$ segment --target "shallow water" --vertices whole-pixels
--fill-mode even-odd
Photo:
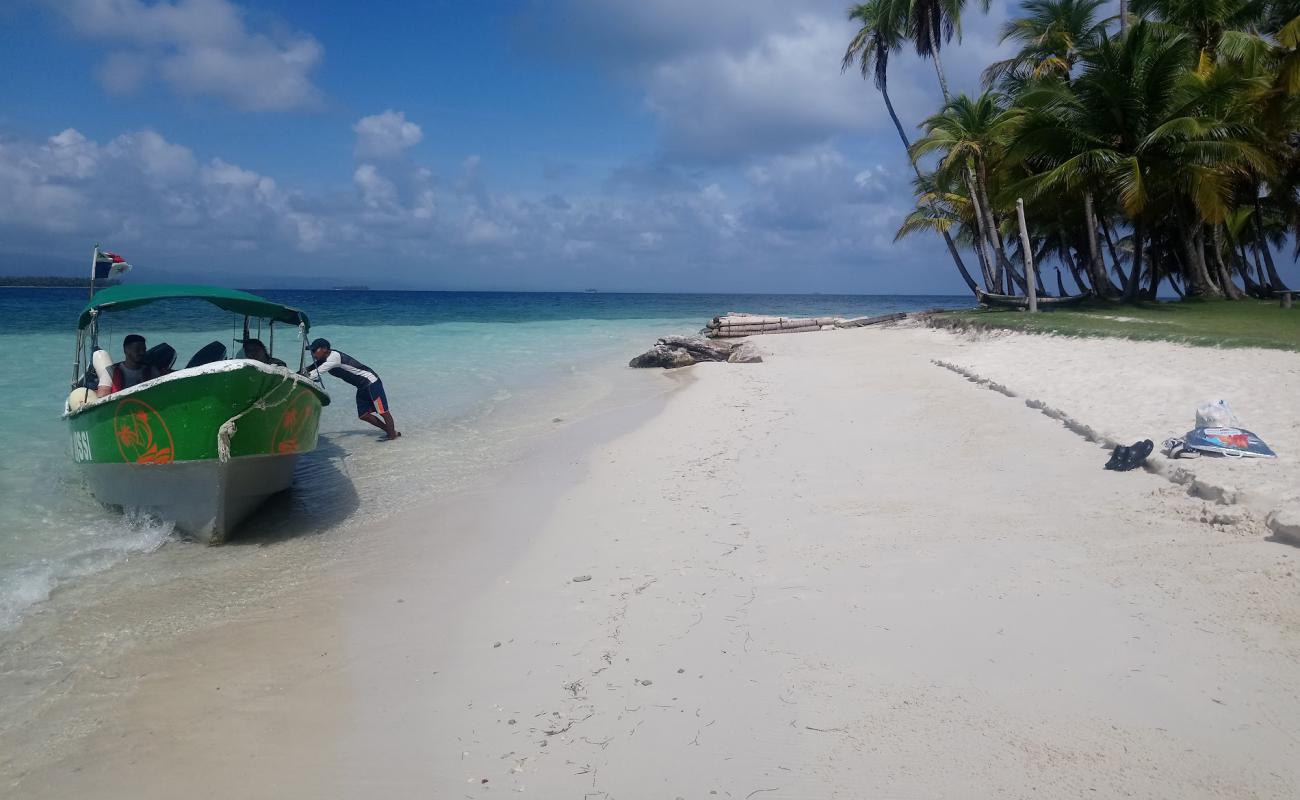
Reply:
[[[292,493],[269,504],[241,533],[254,542],[329,539],[357,523],[384,516],[438,492],[451,491],[511,457],[512,443],[551,424],[554,414],[574,414],[630,387],[618,387],[620,366],[665,333],[692,333],[714,315],[735,309],[760,313],[857,315],[967,304],[963,297],[693,295],[303,291],[267,291],[263,296],[308,311],[314,336],[322,336],[380,373],[403,439],[383,445],[372,428],[356,420],[352,387],[326,377],[333,402],[323,415],[321,448],[301,461]],[[212,569],[247,558],[177,544],[166,521],[106,510],[85,492],[72,468],[61,410],[71,377],[75,319],[86,298],[82,290],[0,289],[0,348],[17,364],[0,372],[0,391],[11,403],[0,421],[0,560],[0,639],[58,590],[77,593],[125,590],[114,581],[164,581],[201,563]],[[165,340],[176,348],[181,363],[206,342],[232,339],[231,315],[196,301],[161,303],[111,316],[102,342],[116,358],[125,333],[142,333],[152,345]],[[297,367],[296,332],[281,327],[276,334],[276,355]],[[312,544],[299,544],[295,558],[311,559]]]

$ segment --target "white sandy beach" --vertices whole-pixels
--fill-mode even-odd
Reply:
[[[65,697],[3,746],[6,798],[339,797],[739,798],[1292,798],[1300,795],[1300,550],[1272,539],[1261,505],[1217,506],[1153,471],[1104,472],[1105,451],[1018,399],[985,389],[932,361],[946,361],[1063,410],[1120,438],[1165,438],[1188,429],[1197,402],[1222,395],[1283,456],[1275,463],[1215,464],[1238,486],[1264,486],[1262,504],[1284,499],[1300,453],[1294,398],[1300,395],[1300,355],[1243,353],[1269,374],[1170,384],[1178,374],[1223,363],[1218,350],[1012,336],[978,341],[914,327],[761,337],[764,364],[704,364],[646,380],[683,384],[668,399],[586,421],[486,486],[386,521],[374,545],[256,617],[193,634],[111,665],[135,687],[112,697]]]

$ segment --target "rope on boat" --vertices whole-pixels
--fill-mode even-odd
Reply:
[[[245,415],[255,410],[267,411],[290,401],[294,394],[293,390],[286,392],[282,400],[272,403],[268,403],[265,397],[274,393],[274,389],[239,413],[231,417],[219,427],[217,444],[219,463],[229,463],[231,457],[230,448],[231,440],[238,430],[237,421]],[[281,387],[285,383],[293,383],[292,375],[288,374],[286,369],[286,374],[281,377]]]

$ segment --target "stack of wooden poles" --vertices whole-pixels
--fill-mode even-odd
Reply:
[[[731,338],[773,333],[791,333],[821,330],[824,326],[834,326],[843,320],[837,317],[819,317],[803,318],[755,315],[735,312],[713,318],[706,327],[708,336],[716,338]]]

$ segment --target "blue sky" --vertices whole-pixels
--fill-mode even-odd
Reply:
[[[681,291],[964,292],[938,240],[891,241],[911,201],[906,161],[877,94],[856,74],[840,75],[839,60],[852,31],[842,1],[700,0],[456,2],[237,2],[233,0],[12,0],[0,7],[0,201],[2,272],[79,274],[95,240],[127,256],[144,276],[256,286],[353,283],[395,288]],[[1000,53],[996,33],[1007,7],[995,2],[988,16],[973,14],[944,60],[956,88],[974,89],[979,70]],[[905,124],[914,125],[939,104],[931,67],[905,56],[891,67],[891,93]]]

